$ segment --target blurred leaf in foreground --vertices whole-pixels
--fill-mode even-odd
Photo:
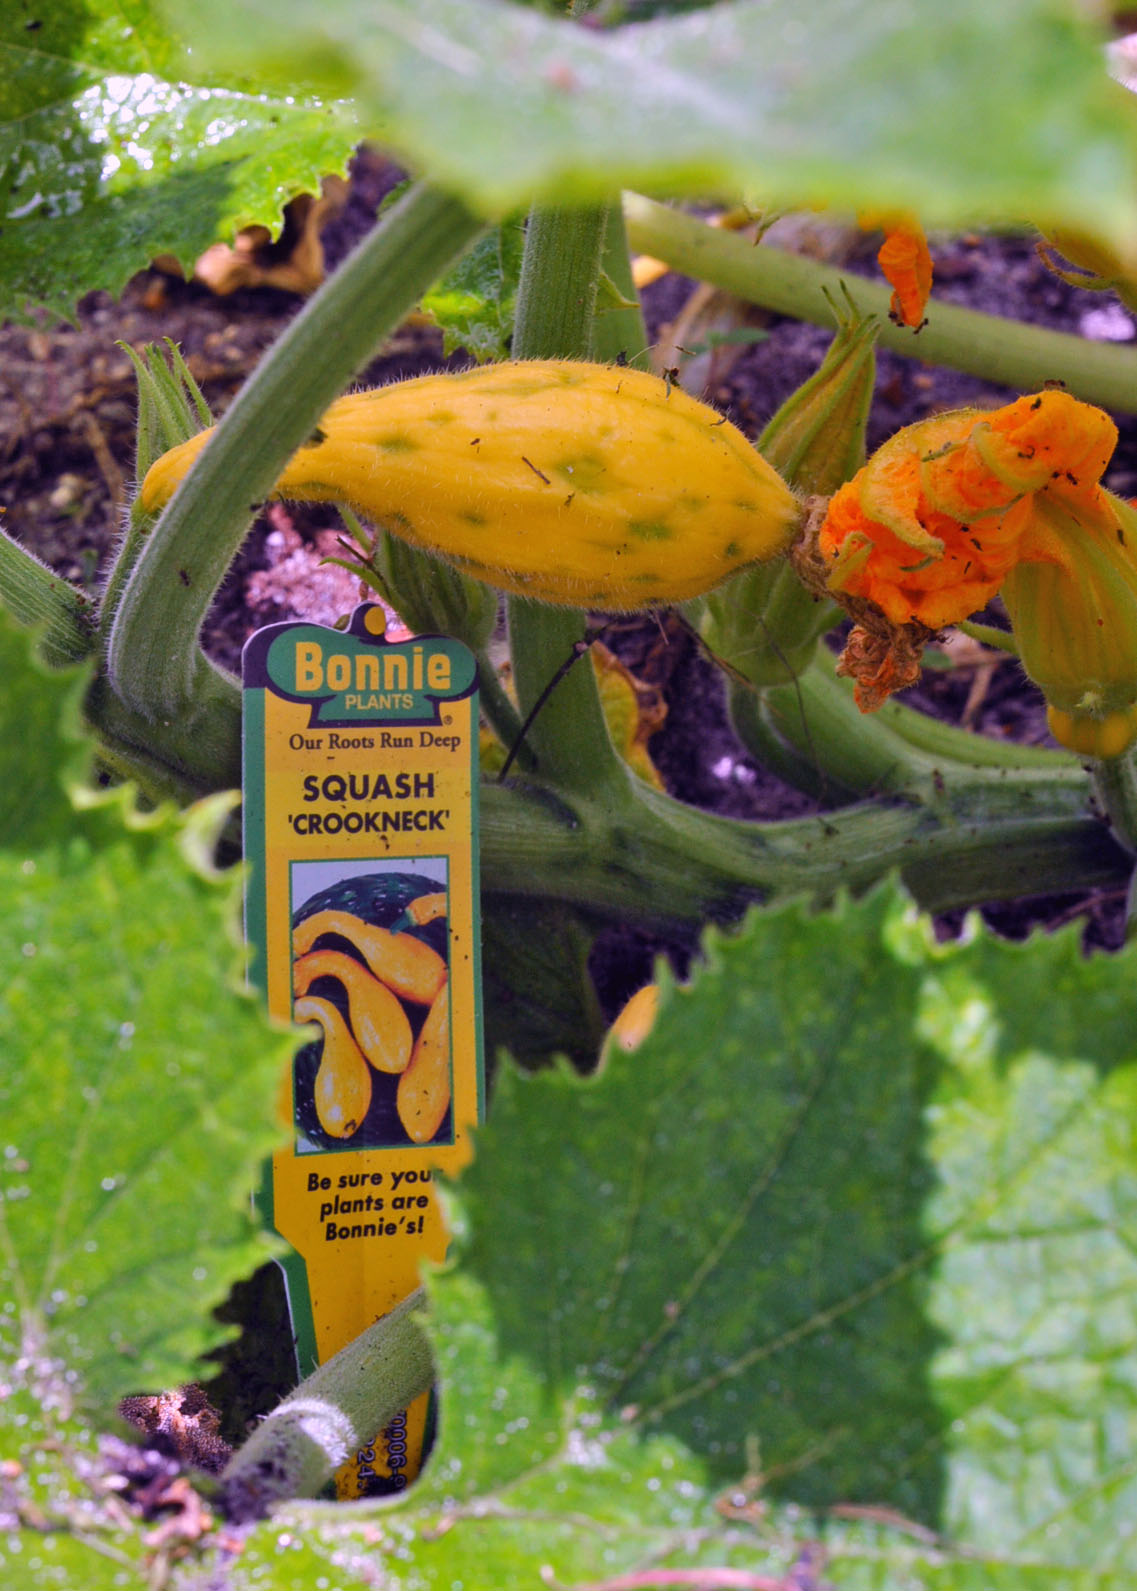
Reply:
[[[853,6],[839,0],[737,0],[610,29],[582,26],[560,6],[523,9],[506,0],[198,0],[191,9],[169,7],[199,58],[220,71],[240,70],[277,89],[298,84],[354,99],[363,129],[491,215],[540,199],[556,203],[595,202],[627,186],[676,195],[757,194],[772,203],[827,202],[854,211],[863,205],[908,209],[935,225],[1078,219],[1119,239],[1134,222],[1135,109],[1105,74],[1104,37],[1074,0],[957,0],[950,6]]]
[[[395,1508],[294,1507],[254,1536],[225,1584],[246,1591],[271,1560],[281,1591],[308,1591],[334,1563],[343,1585],[367,1585],[381,1561],[387,1586],[428,1588],[595,1584],[650,1568],[716,1565],[774,1578],[811,1563],[835,1587],[1023,1591],[1122,1591],[1137,1573],[1137,1145],[1137,1033],[1132,1018],[1135,950],[1084,960],[1073,930],[1017,946],[977,930],[970,942],[938,947],[895,890],[817,915],[795,906],[754,914],[738,937],[714,937],[690,987],[666,987],[657,1026],[635,1054],[612,1053],[600,1075],[506,1073],[456,1203],[457,1261],[430,1281],[442,1386],[439,1444],[422,1482]]]
[[[29,638],[0,617],[0,742],[5,748],[0,814],[0,969],[0,1115],[0,1297],[0,1448],[27,1533],[2,1538],[0,1581],[27,1584],[33,1559],[49,1577],[102,1552],[97,1543],[116,1525],[93,1478],[100,1471],[85,1419],[96,1412],[106,1429],[121,1395],[175,1386],[193,1375],[199,1356],[226,1335],[210,1312],[266,1255],[248,1200],[262,1159],[277,1141],[271,1112],[276,1084],[292,1048],[241,987],[234,917],[239,881],[197,864],[229,802],[208,802],[186,814],[137,812],[128,791],[96,793],[83,785],[88,758],[68,725],[76,722],[81,675],[49,674],[28,660]]]
[[[22,318],[36,305],[68,317],[81,294],[100,288],[116,293],[157,254],[174,254],[187,269],[212,242],[231,242],[239,227],[259,223],[277,231],[284,203],[299,191],[318,192],[322,176],[343,170],[357,136],[346,108],[282,93],[270,97],[249,88],[183,81],[188,67],[180,44],[150,0],[83,0],[83,5],[0,6],[0,317]]]

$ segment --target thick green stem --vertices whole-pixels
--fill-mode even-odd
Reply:
[[[569,210],[537,206],[529,215],[516,307],[512,352],[515,359],[548,358],[589,358],[592,354],[601,255],[607,230],[607,209],[584,208]]]
[[[239,787],[241,776],[241,704],[239,687],[233,677],[211,668],[203,674],[190,734],[185,719],[149,719],[129,708],[116,696],[105,677],[99,676],[93,682],[84,703],[84,714],[98,735],[109,766],[118,767],[126,777],[134,778],[151,798],[172,799],[182,805],[212,792]]]
[[[1048,747],[1028,745],[1009,740],[1003,741],[954,726],[896,701],[889,701],[880,710],[880,720],[912,747],[927,753],[939,763],[945,759],[968,766],[1002,770],[1005,774],[1028,768],[1047,772],[1060,781],[1076,780],[1081,764],[1074,754]],[[829,682],[827,690],[841,692],[847,702],[852,703],[852,685],[835,679],[832,654],[825,654],[822,665]],[[863,725],[864,715],[858,713],[858,719]]]
[[[535,786],[491,787],[483,792],[481,812],[482,875],[485,889],[585,905],[609,917],[668,932],[696,926],[709,918],[732,921],[751,903],[799,894],[825,900],[841,889],[862,890],[896,869],[924,908],[936,911],[997,899],[1015,899],[1053,891],[1126,881],[1131,861],[1087,807],[1085,791],[1055,789],[1050,779],[1023,776],[965,792],[934,807],[907,802],[869,802],[835,814],[758,825],[715,817],[676,802],[640,783],[618,807],[600,796],[563,800]]]
[[[614,363],[621,361],[646,370],[651,368],[650,351],[642,312],[633,278],[622,208],[617,203],[607,207],[607,219],[601,259],[601,270],[607,295],[598,294],[593,337],[593,355],[599,362]]]
[[[605,209],[557,210],[537,208],[529,217],[512,349],[515,358],[581,358],[591,354],[601,252],[609,225]],[[540,778],[568,791],[610,785],[614,791],[623,790],[619,761],[608,737],[591,666],[569,667],[543,705],[526,736]],[[515,683],[522,715],[527,715],[586,635],[581,613],[537,606],[519,597],[508,602],[510,642]]]
[[[128,707],[148,718],[173,720],[187,714],[187,739],[192,739],[192,713],[207,670],[198,646],[199,629],[214,595],[244,537],[251,512],[268,494],[286,459],[301,444],[327,406],[413,306],[425,288],[475,239],[482,225],[457,199],[424,186],[413,188],[326,283],[262,361],[148,539],[123,593],[107,650],[112,689]]]
[[[751,241],[636,194],[627,194],[624,207],[629,239],[634,249],[659,258],[678,271],[728,290],[744,300],[823,326],[832,325],[832,306],[825,293],[836,296],[848,287],[859,311],[882,316],[880,346],[925,362],[945,365],[1021,391],[1037,390],[1048,380],[1061,379],[1075,396],[1116,411],[1137,413],[1137,353],[1130,347],[1090,341],[938,302],[933,296],[928,322],[919,334],[887,323],[889,287],[773,247],[754,247]]]
[[[430,1345],[419,1321],[425,1297],[420,1288],[315,1371],[259,1425],[229,1463],[220,1482],[222,1504],[229,1519],[240,1524],[264,1517],[275,1502],[316,1495],[337,1468],[431,1385],[433,1368]]]
[[[93,609],[91,601],[7,535],[0,530],[0,603],[20,625],[39,629],[39,652],[44,662],[53,667],[65,667],[80,661],[91,653],[96,642]]]
[[[520,768],[532,770],[533,756],[528,746],[519,743],[522,721],[513,702],[507,694],[501,683],[488,652],[483,648],[477,654],[480,709],[489,727],[507,753],[517,746],[516,758]]]
[[[835,677],[833,656],[822,646],[794,683],[757,692],[738,685],[731,687],[730,706],[735,729],[744,745],[768,768],[799,788],[830,801],[869,795],[896,795],[936,803],[943,790],[1014,777],[1029,771],[1034,779],[1053,779],[1057,786],[1085,792],[1085,778],[1075,758],[1068,754],[993,740],[937,721],[900,703],[889,702],[877,713],[865,715],[857,710],[849,683]]]
[[[147,543],[145,531],[136,520],[136,516],[133,512],[128,521],[125,534],[118,546],[104,585],[100,594],[98,632],[101,645],[104,649],[113,628],[114,621],[131,573]]]
[[[1137,747],[1131,747],[1119,757],[1096,761],[1092,766],[1092,780],[1095,792],[1118,841],[1133,855],[1137,856]]]

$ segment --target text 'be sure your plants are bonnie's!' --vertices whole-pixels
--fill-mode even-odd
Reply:
[[[250,866],[245,908],[253,975],[276,1018],[313,1027],[282,1084],[280,1106],[290,1141],[274,1155],[265,1202],[267,1219],[293,1251],[283,1260],[300,1374],[308,1374],[416,1289],[422,1260],[442,1261],[448,1240],[437,1195],[437,1173],[454,1174],[467,1162],[483,1103],[477,869],[477,673],[473,655],[458,641],[432,635],[388,643],[383,608],[370,603],[357,609],[343,632],[303,622],[271,625],[252,636],[243,654],[245,847]],[[418,1471],[430,1417],[429,1395],[400,1413],[338,1472],[336,1489],[342,1498],[399,1492]]]

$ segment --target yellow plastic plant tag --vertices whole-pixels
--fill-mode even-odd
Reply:
[[[243,654],[245,854],[250,865],[245,912],[255,980],[265,990],[272,1015],[313,1026],[282,1088],[281,1107],[290,1141],[273,1156],[267,1206],[270,1223],[294,1251],[284,1262],[300,1374],[308,1374],[417,1287],[422,1260],[442,1261],[448,1243],[434,1180],[465,1165],[483,1102],[477,871],[477,681],[474,657],[460,642],[435,635],[388,644],[382,608],[364,604],[343,632],[301,622],[270,626],[251,637]],[[401,1490],[418,1470],[427,1431],[429,1398],[404,1411],[336,1476],[340,1496],[379,1495]]]

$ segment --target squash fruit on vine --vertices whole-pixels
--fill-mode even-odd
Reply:
[[[324,413],[309,442],[295,453],[273,488],[277,498],[344,503],[402,540],[499,589],[552,604],[622,611],[676,603],[704,593],[743,568],[783,553],[804,518],[800,503],[776,471],[725,417],[672,384],[632,368],[562,360],[512,362],[419,378],[341,397]],[[140,486],[141,505],[149,514],[161,510],[213,433],[205,430],[154,462]]]

